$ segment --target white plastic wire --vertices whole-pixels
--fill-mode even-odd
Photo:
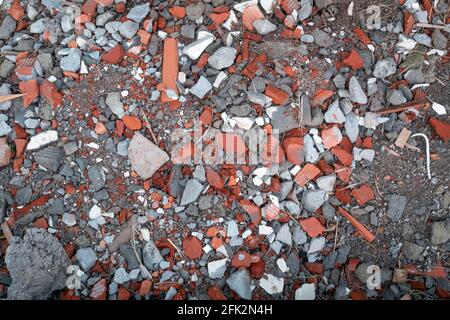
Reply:
[[[430,161],[430,153],[429,140],[425,134],[421,133],[417,133],[412,135],[411,135],[410,139],[411,138],[419,136],[424,138],[426,145],[426,151],[427,165],[427,169],[428,177],[431,181]]]

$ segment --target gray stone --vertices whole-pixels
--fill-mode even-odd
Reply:
[[[63,160],[63,153],[60,147],[49,146],[39,151],[34,154],[34,158],[37,164],[46,169],[52,172],[57,172]]]
[[[208,266],[208,276],[212,279],[222,279],[226,271],[227,260],[229,260],[226,258],[224,259],[213,261],[208,263],[207,268]]]
[[[5,83],[0,86],[0,96],[8,95],[11,94],[11,85]],[[0,111],[5,111],[9,109],[12,105],[12,100],[8,100],[10,101],[1,102],[0,105]]]
[[[374,264],[370,263],[360,263],[357,267],[355,273],[355,274],[360,281],[365,285],[367,284],[369,279],[373,274],[371,267]]]
[[[6,59],[5,59],[1,62],[0,67],[0,77],[2,78],[8,78],[15,68],[15,66],[13,63]]]
[[[307,236],[305,232],[303,231],[299,225],[295,225],[294,227],[293,234],[293,240],[296,245],[302,245],[307,242]]]
[[[88,175],[90,182],[90,189],[93,191],[98,191],[104,187],[106,182],[106,178],[105,174],[103,170],[100,166],[95,164],[88,167]]]
[[[13,282],[8,289],[8,299],[13,300],[41,300],[49,298],[52,292],[67,287],[67,268],[71,263],[63,247],[59,241],[45,230],[35,228],[31,228],[26,230],[23,240],[14,236],[6,252],[6,256],[5,261]]]
[[[299,123],[297,114],[289,107],[279,107],[272,113],[271,122],[273,128],[279,130],[280,134],[299,127]]]
[[[251,284],[251,280],[250,275],[248,269],[242,268],[237,271],[231,274],[226,281],[231,290],[232,290],[241,298],[247,300],[251,300],[252,296]]]
[[[272,23],[267,19],[257,19],[253,24],[253,25],[257,32],[258,33],[261,35],[265,35],[270,33],[276,30],[277,29],[276,25]]]
[[[346,120],[344,113],[341,110],[339,106],[339,100],[335,100],[328,108],[324,115],[324,120],[328,123],[336,123],[341,124],[345,122]]]
[[[326,241],[325,238],[326,237],[316,237],[318,238],[313,238],[310,243],[309,248],[307,253],[309,254],[321,251],[325,246]]]
[[[127,268],[130,270],[136,269],[140,266],[139,262],[131,245],[127,243],[128,244],[122,244],[119,246],[119,250],[120,254],[124,257],[127,262]]]
[[[137,132],[133,137],[130,143],[128,151],[128,155],[131,165],[132,169],[137,172],[140,177],[145,180],[153,176],[154,173],[170,159],[166,152],[162,150],[141,134]]]
[[[421,70],[413,69],[412,70],[408,70],[405,74],[405,79],[408,80],[409,84],[411,85],[424,83],[424,78],[423,74]]]
[[[92,248],[81,248],[77,250],[76,255],[75,255],[79,264],[84,271],[87,272],[94,266],[97,260],[97,256],[95,252]]]
[[[128,156],[128,150],[130,141],[126,139],[121,141],[117,144],[117,153],[122,156]]]
[[[423,256],[422,253],[424,249],[424,248],[412,242],[406,242],[403,244],[402,251],[403,253],[406,258],[413,261],[422,260],[423,260]]]
[[[190,88],[190,93],[191,93],[201,99],[212,89],[212,86],[208,79],[203,76],[201,76],[196,84]]]
[[[289,229],[289,225],[286,223],[282,225],[276,236],[276,240],[277,240],[289,246],[292,246],[292,237],[291,233]]]
[[[376,78],[383,79],[396,73],[397,67],[397,66],[393,58],[388,58],[380,60],[379,60],[376,64],[373,74]]]
[[[153,241],[149,240],[151,241],[146,242],[146,243],[143,249],[143,262],[146,267],[150,270],[159,270],[159,266],[160,262],[164,260],[159,250],[156,246]]]
[[[128,39],[131,39],[136,33],[139,29],[139,24],[132,21],[127,21],[122,23],[119,29],[119,34]]]
[[[222,69],[230,67],[233,64],[237,54],[237,50],[235,48],[229,47],[222,47],[218,49],[208,58],[208,62],[211,67],[218,70],[222,70]]]
[[[318,28],[314,28],[312,35],[314,38],[316,44],[320,47],[327,48],[332,46],[333,44],[333,39],[324,31]]]
[[[434,47],[441,50],[446,50],[447,48],[448,39],[440,30],[436,29],[435,30],[432,35],[432,39]]]
[[[27,204],[31,201],[32,195],[32,188],[29,186],[22,188],[17,190],[16,196],[15,197],[15,201],[19,206],[23,206]]]
[[[407,102],[407,100],[401,90],[390,90],[387,95],[387,98],[390,104],[394,106],[397,106],[403,104]]]
[[[96,17],[96,25],[99,26],[103,26],[109,21],[113,18],[113,16],[110,12],[106,12],[106,13],[101,14]]]
[[[12,128],[4,121],[0,121],[0,137],[5,136],[12,132]]]
[[[359,130],[358,117],[355,113],[351,112],[346,117],[345,126],[344,124],[345,130],[345,131],[349,139],[352,143],[355,143],[359,135]]]
[[[395,222],[399,221],[401,218],[407,202],[407,198],[404,196],[393,194],[387,197],[388,203],[387,216]]]
[[[360,104],[366,104],[368,100],[366,95],[362,88],[361,87],[358,80],[354,75],[350,80],[349,84],[350,100],[353,102]]]
[[[450,238],[450,225],[447,221],[443,220],[445,221],[435,222],[432,224],[431,233],[431,241],[433,245],[441,245],[446,243]]]
[[[72,50],[68,55],[61,58],[60,65],[61,69],[65,71],[72,72],[76,72],[80,69],[81,63],[81,52],[78,50]]]
[[[127,14],[128,19],[132,20],[138,23],[142,22],[142,21],[147,15],[150,11],[150,4],[148,3],[144,3],[146,4],[138,5],[137,5],[133,7],[129,10],[128,15]]]
[[[197,21],[198,20],[203,16],[204,8],[204,4],[201,2],[196,2],[198,3],[191,4],[186,7],[186,16],[189,20],[193,21]]]
[[[64,144],[63,147],[66,154],[66,155],[70,155],[74,153],[78,150],[78,146],[76,142],[71,142]]]
[[[125,269],[121,267],[116,270],[114,276],[113,281],[117,283],[118,284],[123,284],[129,281],[130,281],[130,277],[126,270]]]
[[[300,7],[300,8],[297,13],[298,13],[298,20],[304,20],[308,18],[309,18],[312,13],[313,7],[313,1],[311,0],[301,0]]]
[[[318,160],[319,156],[319,154],[315,146],[314,142],[312,138],[308,133],[304,137],[304,153],[305,161],[307,162],[314,163]]]
[[[6,14],[4,14],[2,23],[0,25],[0,40],[8,40],[14,32],[16,28],[16,22],[10,15]]]
[[[188,38],[189,39],[194,39],[195,37],[195,26],[190,24],[183,24],[181,27],[180,34],[184,37]]]
[[[180,204],[180,206],[185,206],[192,203],[196,201],[200,195],[203,189],[203,185],[198,181],[194,179],[190,179],[187,183],[185,188],[183,194]]]
[[[46,25],[46,20],[43,18],[41,18],[30,25],[29,29],[31,33],[35,33],[39,34],[44,32]]]
[[[332,192],[334,189],[335,182],[336,180],[336,176],[334,175],[325,175],[327,176],[322,176],[316,179],[316,182],[319,188],[323,190],[328,192]]]
[[[123,104],[121,101],[121,96],[120,92],[113,92],[108,94],[106,99],[105,101],[107,105],[114,114],[121,120],[124,115],[124,111]]]
[[[310,212],[314,212],[319,208],[321,207],[323,203],[327,200],[327,194],[325,191],[318,189],[320,190],[305,190],[303,196],[302,200],[304,208],[308,211]]]

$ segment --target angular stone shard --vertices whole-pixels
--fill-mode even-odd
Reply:
[[[156,171],[170,159],[167,153],[162,150],[146,138],[140,133],[136,133],[133,137],[130,143],[128,151],[128,155],[131,165],[132,169],[137,172],[140,177],[145,180],[153,176]]]

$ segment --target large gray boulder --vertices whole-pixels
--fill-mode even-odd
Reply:
[[[6,263],[12,279],[12,283],[8,290],[8,300],[41,300],[48,299],[54,291],[62,289],[66,287],[66,283],[67,275],[66,271],[70,261],[61,243],[52,235],[45,230],[36,228],[31,228],[26,230],[25,238],[13,237],[11,242],[6,252]]]

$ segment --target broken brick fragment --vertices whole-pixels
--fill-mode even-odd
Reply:
[[[219,190],[223,189],[225,183],[223,179],[217,172],[212,169],[208,167],[205,168],[206,173],[206,177],[207,181],[210,185],[212,187]]]
[[[39,96],[39,86],[37,81],[32,79],[32,80],[25,81],[21,81],[19,84],[19,88],[22,93],[26,94],[23,98],[23,107],[27,107],[32,104],[35,99]]]
[[[312,238],[314,238],[324,233],[325,232],[325,228],[319,220],[320,219],[318,219],[314,217],[310,217],[312,218],[304,219],[300,220],[300,224],[303,230]]]
[[[118,44],[108,52],[103,54],[101,57],[101,60],[109,64],[118,64],[122,62],[125,55],[125,52],[122,46],[123,45]]]
[[[95,0],[88,0],[82,5],[81,10],[82,12],[87,15],[91,17],[95,17],[97,14],[97,4]]]
[[[433,117],[429,118],[429,123],[432,127],[436,133],[443,141],[447,143],[450,138],[450,123],[439,120]]]
[[[39,87],[40,95],[44,97],[52,107],[56,107],[62,104],[62,95],[59,93],[55,84],[46,79],[45,78]]]
[[[316,106],[321,105],[330,98],[334,95],[334,91],[322,89],[318,89],[314,95],[311,102],[312,106]]]
[[[216,286],[213,286],[208,288],[208,296],[209,296],[211,300],[227,300],[227,299],[220,289]]]
[[[350,53],[342,62],[345,66],[351,67],[353,70],[357,70],[363,68],[364,65],[364,61],[356,50],[353,49]]]
[[[364,239],[370,243],[374,241],[375,240],[375,236],[363,225],[352,216],[345,210],[341,207],[339,207],[339,211],[355,228],[358,232]]]
[[[353,155],[342,148],[338,146],[331,149],[332,154],[336,156],[345,166],[351,166],[353,159]]]
[[[321,134],[322,141],[325,148],[329,149],[336,146],[341,143],[341,142],[343,138],[339,128],[337,127],[331,127],[331,128],[323,130]]]
[[[178,6],[174,6],[170,8],[169,7],[169,12],[172,16],[176,18],[183,19],[186,15],[186,11],[185,7]]]
[[[241,205],[241,206],[247,213],[250,217],[251,220],[254,225],[258,225],[261,220],[262,217],[260,208],[248,200],[246,199],[242,199],[239,204]]]
[[[22,19],[25,14],[25,12],[23,8],[20,4],[20,1],[18,0],[14,0],[11,5],[8,11],[8,14],[16,21],[18,21]]]
[[[303,187],[307,183],[312,180],[320,174],[321,172],[315,165],[308,163],[298,172],[294,179],[296,183]]]
[[[253,24],[256,20],[265,19],[265,17],[261,10],[259,8],[257,4],[254,4],[247,6],[244,10],[242,17],[242,22],[246,27],[248,30],[253,31],[254,29]]]
[[[140,130],[142,127],[142,123],[139,118],[138,118],[135,116],[125,115],[122,119],[123,122],[127,128],[131,130],[136,131]]]
[[[265,95],[271,98],[274,105],[286,105],[289,99],[289,94],[282,90],[268,84],[265,91]]]
[[[303,138],[297,137],[288,137],[283,140],[283,147],[288,161],[296,165],[300,165],[303,163],[304,159],[304,149]]]
[[[219,13],[213,13],[209,15],[210,19],[216,24],[219,25],[226,21],[229,18],[230,14],[228,10],[227,12]]]
[[[161,103],[166,103],[175,100],[168,97],[165,90],[173,90],[178,96],[178,88],[177,83],[179,66],[178,65],[178,43],[176,39],[172,38],[168,38],[164,40],[163,58],[162,77],[162,83],[164,87],[161,96]]]
[[[355,198],[359,205],[363,205],[372,200],[376,197],[371,187],[367,185],[363,185],[360,187],[352,190],[352,194],[354,198]]]
[[[183,240],[183,245],[182,243],[183,249],[185,254],[188,258],[193,260],[198,259],[202,256],[202,244],[198,238],[191,236],[184,239]]]
[[[404,33],[408,35],[412,33],[415,24],[415,20],[414,15],[407,10],[406,10],[403,17],[404,21],[403,22],[403,29]]]
[[[249,253],[244,251],[238,251],[233,257],[231,262],[233,267],[237,268],[241,268],[242,267],[246,268],[250,267],[251,263],[251,257]]]

